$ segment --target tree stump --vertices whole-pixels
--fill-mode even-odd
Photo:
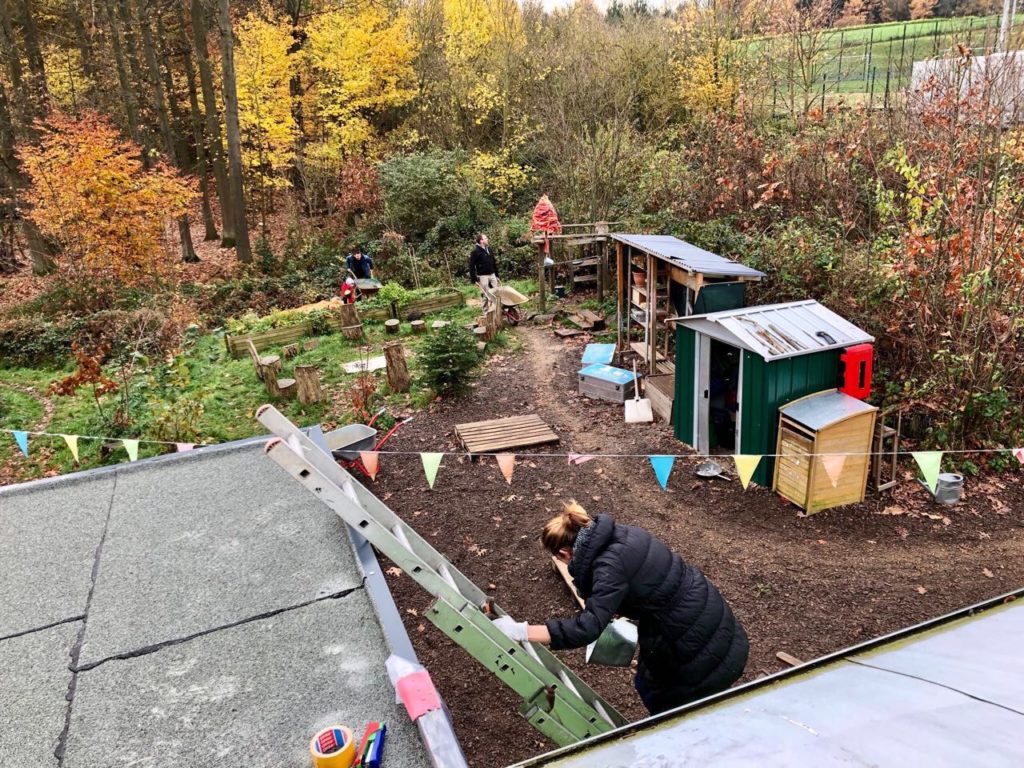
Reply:
[[[292,359],[298,355],[299,351],[299,345],[296,343],[292,344],[289,344],[282,347],[282,352],[285,359]]]
[[[472,330],[478,342],[485,342],[490,340],[489,334],[489,330],[486,326],[477,326]]]
[[[294,379],[286,378],[278,378],[278,373],[280,366],[279,362],[273,366],[268,366],[264,368],[264,381],[269,395],[274,399],[290,399],[294,397],[296,393],[296,383]]]
[[[387,334],[395,335],[398,334],[400,326],[400,320],[392,318],[385,321],[385,330]]]
[[[426,328],[426,323],[422,320],[415,320],[411,322],[411,329],[413,334],[420,334],[424,332]]]
[[[318,367],[311,365],[296,365],[295,370],[295,377],[298,400],[304,404],[310,404],[317,403],[323,400],[323,391],[320,382],[320,373]]]
[[[363,332],[362,325],[354,304],[342,304],[339,308],[339,314],[343,333],[346,339],[353,340],[358,340],[362,338]]]
[[[432,330],[436,331],[447,326],[449,323],[448,321],[440,320],[434,320],[431,326]]]
[[[319,344],[319,340],[314,338],[315,339],[309,339],[304,341],[303,346],[303,351],[309,351],[313,350],[317,348]]]
[[[409,390],[410,379],[403,346],[401,342],[391,342],[384,345],[383,349],[386,362],[386,369],[389,388],[394,392],[405,392]]]

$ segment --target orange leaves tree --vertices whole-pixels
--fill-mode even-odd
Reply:
[[[172,274],[174,259],[164,239],[166,222],[187,212],[196,196],[191,182],[161,163],[145,169],[139,146],[121,139],[114,125],[96,113],[87,112],[76,118],[55,114],[37,125],[40,134],[38,143],[19,146],[18,156],[31,184],[24,197],[30,206],[26,213],[45,235],[60,246],[59,268],[67,279],[88,284],[98,296],[109,296],[112,288],[120,286],[157,286]]]

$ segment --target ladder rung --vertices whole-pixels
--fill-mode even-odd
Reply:
[[[458,587],[447,566],[442,564],[438,567],[438,571],[444,580],[454,589],[458,591]]]
[[[405,549],[412,552],[412,547],[403,529],[401,524],[397,524],[392,528],[392,532]]]

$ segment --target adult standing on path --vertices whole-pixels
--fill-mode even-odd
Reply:
[[[697,567],[687,564],[658,539],[642,528],[617,523],[608,515],[597,515],[593,518],[573,500],[564,505],[564,512],[548,521],[540,537],[545,547],[556,557],[566,562],[580,595],[585,599],[585,608],[577,618],[550,619],[543,625],[528,625],[505,616],[493,622],[513,640],[545,643],[556,649],[583,647],[597,639],[616,613],[637,621],[639,654],[635,686],[650,714],[657,714],[727,689],[742,675],[750,651],[747,636],[725,599]]]
[[[487,234],[479,233],[476,239],[476,244],[471,253],[469,260],[469,271],[471,281],[479,284],[483,311],[486,315],[491,310],[491,303],[494,298],[494,292],[498,285],[498,279],[496,262],[489,246]]]

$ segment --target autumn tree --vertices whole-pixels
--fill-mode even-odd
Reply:
[[[43,234],[60,244],[59,267],[72,280],[85,280],[105,293],[111,286],[152,286],[171,274],[173,262],[164,241],[165,226],[169,220],[186,214],[196,195],[191,185],[174,170],[158,163],[148,170],[142,166],[140,146],[121,139],[116,129],[108,120],[91,111],[76,119],[57,113],[37,126],[40,136],[38,144],[21,144],[17,154],[31,183],[25,197],[31,207],[27,213]]]

